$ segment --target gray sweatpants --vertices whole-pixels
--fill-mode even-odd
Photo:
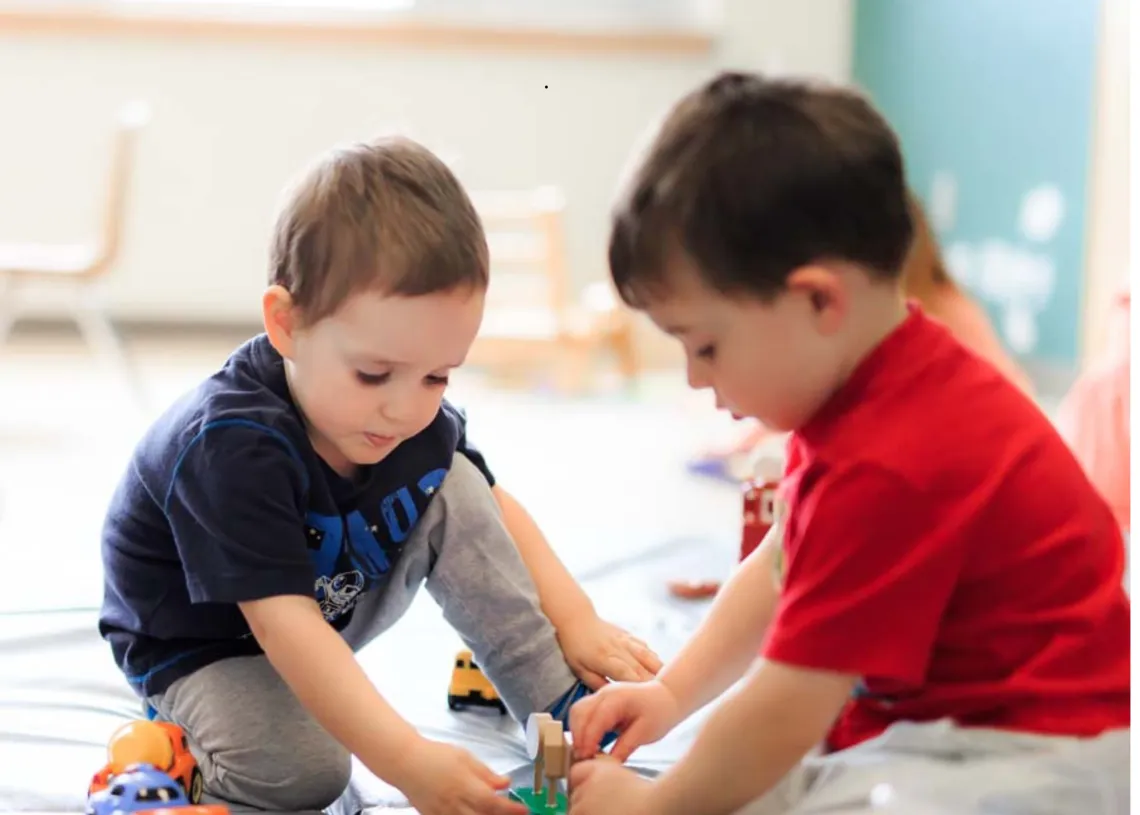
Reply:
[[[465,642],[515,718],[523,722],[530,713],[548,708],[577,681],[562,655],[553,626],[541,610],[536,588],[513,542],[501,521],[498,505],[481,473],[463,455],[456,455],[452,468],[381,586],[360,598],[343,638],[357,651],[405,614],[422,582],[441,609],[446,620]],[[319,810],[335,801],[347,787],[351,764],[349,754],[306,711],[264,656],[226,659],[207,666],[173,683],[166,692],[148,700],[163,718],[183,726],[202,771],[207,794],[226,801],[274,811]]]
[[[1129,729],[1113,731],[1092,739],[1049,737],[973,728],[961,728],[948,721],[928,723],[898,723],[876,739],[834,754],[808,757],[767,795],[741,810],[737,815],[1024,815],[1126,815],[1129,810]]]

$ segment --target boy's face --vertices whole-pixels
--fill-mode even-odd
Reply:
[[[828,289],[835,284],[820,270],[806,270],[787,290],[770,303],[743,296],[728,297],[705,286],[691,268],[671,268],[668,291],[648,305],[646,312],[657,326],[680,341],[685,352],[689,385],[695,389],[713,389],[717,407],[731,412],[736,417],[754,417],[773,430],[786,431],[801,427],[819,409],[842,377],[842,358],[837,337],[840,317]]]
[[[481,325],[484,303],[484,292],[464,289],[415,297],[388,296],[370,291],[352,295],[334,314],[310,326],[299,325],[295,311],[288,303],[273,305],[274,288],[265,295],[265,317],[270,339],[285,359],[291,394],[306,420],[314,449],[336,472],[349,477],[359,465],[372,465],[382,460],[403,441],[423,431],[435,419],[451,371],[463,363]],[[275,297],[290,296],[280,288]]]

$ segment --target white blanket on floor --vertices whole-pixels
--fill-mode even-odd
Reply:
[[[104,764],[106,739],[121,722],[141,715],[141,705],[112,662],[108,646],[97,636],[95,610],[0,615],[0,812],[81,812],[89,779]],[[388,699],[426,736],[464,746],[497,772],[516,774],[523,784],[529,772],[520,728],[511,719],[478,710],[452,714],[446,706],[446,695],[455,653],[461,645],[425,592],[402,621],[360,654],[361,662]],[[647,640],[665,658],[671,656],[695,626],[707,605],[676,602],[665,596],[664,580],[680,575],[708,572],[708,561],[732,553],[726,546],[713,547],[694,541],[674,541],[624,563],[608,564],[580,578],[604,616]],[[335,815],[351,815],[367,807],[406,807],[405,797],[357,764],[350,789],[334,810]],[[688,723],[662,742],[639,751],[633,764],[646,772],[654,772],[676,759],[690,739],[696,722]]]

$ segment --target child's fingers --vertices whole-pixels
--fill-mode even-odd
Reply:
[[[623,651],[612,655],[607,661],[607,674],[611,680],[622,682],[642,682],[652,678],[651,674],[639,663],[632,653]]]
[[[613,705],[611,700],[599,695],[585,699],[575,705],[571,712],[571,727],[574,738],[574,751],[579,758],[591,758],[596,755],[604,734],[611,729],[610,721],[617,722],[619,716]]]
[[[579,678],[592,690],[596,691],[608,684],[608,680],[602,675],[588,669],[583,668],[578,671]]]
[[[651,654],[656,655],[646,641],[632,635],[627,634],[628,639],[635,647]]]
[[[610,752],[612,758],[624,764],[638,747],[642,746],[646,728],[640,719],[633,722],[631,726],[620,734]]]
[[[636,646],[634,653],[640,664],[654,676],[660,671],[663,666],[663,662],[660,658],[654,651],[643,644]]]
[[[626,681],[641,682],[649,681],[654,678],[654,674],[647,669],[638,658],[637,654],[631,651],[628,651],[622,655],[623,660],[630,670],[632,679]]]
[[[492,789],[499,790],[506,789],[510,783],[509,777],[497,774],[484,764],[475,760],[475,771],[480,780],[489,785]]]
[[[663,665],[658,655],[643,641],[628,634],[623,644],[623,650],[636,662],[637,666],[646,670],[654,677]]]
[[[530,809],[522,803],[500,795],[494,795],[485,807],[480,808],[480,815],[530,815]]]
[[[597,745],[587,749],[584,734],[598,700],[598,696],[589,696],[573,704],[569,713],[569,727],[574,739],[574,755],[578,758],[590,758],[596,750]]]
[[[569,784],[572,791],[576,791],[581,785],[587,782],[597,765],[594,761],[582,761],[574,764],[570,767]]]
[[[619,699],[611,697],[595,711],[588,722],[583,736],[589,749],[589,755],[593,757],[599,754],[603,740],[613,731],[620,731],[624,729],[628,718],[624,703]]]

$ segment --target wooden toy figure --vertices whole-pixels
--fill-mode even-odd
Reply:
[[[534,776],[533,791],[537,795],[542,789],[545,774],[544,763],[545,757],[543,739],[543,728],[554,720],[549,713],[533,713],[528,718],[525,732],[528,757],[534,764]]]
[[[528,717],[525,731],[528,756],[534,763],[534,781],[532,787],[519,787],[511,790],[511,796],[528,806],[533,815],[563,815],[569,810],[566,794],[558,789],[560,780],[568,778],[572,752],[569,736],[563,729],[562,723],[545,713],[535,713]]]
[[[569,778],[569,761],[571,752],[561,722],[553,721],[543,725],[543,763],[546,782],[546,805],[548,809],[556,806],[558,792],[557,785],[559,780]]]

